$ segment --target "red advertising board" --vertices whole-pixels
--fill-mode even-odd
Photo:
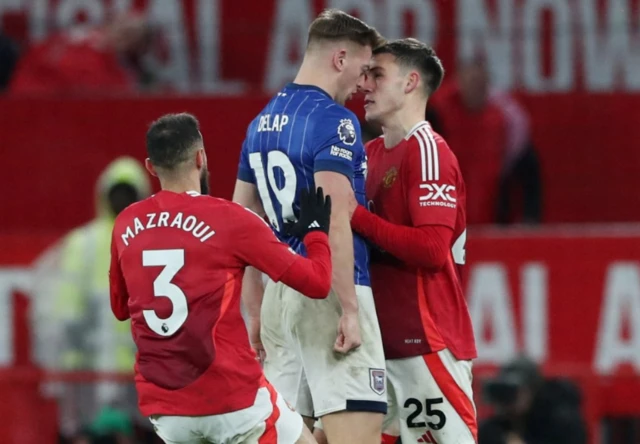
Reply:
[[[638,412],[637,396],[626,396],[631,392],[640,396],[640,231],[627,228],[600,228],[592,229],[493,232],[480,230],[470,230],[464,278],[468,304],[475,330],[479,354],[475,368],[494,367],[522,352],[536,359],[551,373],[567,374],[589,382],[590,389],[602,395],[597,408],[613,413]],[[14,262],[0,268],[0,300],[3,306],[2,312],[13,312],[11,293],[17,290],[28,292],[29,269]],[[17,334],[11,343],[0,344],[0,357],[10,357],[8,363],[26,353],[18,348],[24,346]],[[23,236],[18,248],[34,257],[42,247],[29,236]]]
[[[145,157],[144,134],[150,122],[164,113],[187,111],[196,114],[200,120],[209,157],[213,193],[230,198],[234,184],[240,147],[248,124],[269,99],[265,95],[249,98],[196,98],[188,97],[132,99],[121,98],[101,99],[0,99],[0,138],[3,179],[11,191],[0,193],[0,232],[60,233],[90,219],[94,213],[93,191],[98,174],[116,156],[128,154],[141,160]],[[627,141],[640,139],[640,127],[635,122],[635,111],[623,114],[624,119],[604,125],[596,113],[580,121],[587,126],[579,126],[567,116],[577,112],[575,106],[586,107],[589,100],[565,96],[556,100],[554,109],[544,112],[544,100],[531,99],[532,109],[540,109],[536,138],[540,151],[543,175],[544,222],[631,221],[640,219],[640,177],[640,151]],[[602,97],[598,103],[605,108],[613,108],[617,99]]]

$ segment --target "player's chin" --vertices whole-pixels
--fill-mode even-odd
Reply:
[[[373,108],[371,104],[367,105],[365,105],[365,120],[369,122],[372,121],[376,120],[377,116],[378,118],[378,113]]]

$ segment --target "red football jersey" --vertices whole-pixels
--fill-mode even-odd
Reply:
[[[366,187],[370,210],[393,224],[417,227],[428,225],[442,225],[454,230],[450,254],[443,269],[435,272],[411,266],[376,248],[372,249],[371,264],[372,289],[375,300],[387,359],[394,359],[420,355],[448,348],[457,359],[472,359],[477,356],[471,320],[463,293],[458,269],[465,261],[466,224],[465,219],[465,186],[456,158],[440,135],[434,132],[427,122],[420,122],[401,143],[391,149],[386,149],[382,136],[367,143],[368,167]]]
[[[157,194],[126,209],[117,217],[113,232],[110,276],[112,309],[119,320],[131,317],[133,338],[137,347],[135,378],[141,412],[146,416],[154,414],[189,416],[221,414],[252,406],[262,381],[262,370],[251,347],[240,309],[240,290],[245,267],[250,264],[265,272],[277,282],[298,256],[276,238],[272,231],[261,218],[235,203],[192,192],[180,194],[162,190]]]

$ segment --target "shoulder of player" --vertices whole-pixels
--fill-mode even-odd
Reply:
[[[377,150],[384,146],[384,136],[382,135],[368,141],[365,145],[366,152],[369,153],[372,151]]]
[[[359,122],[358,118],[354,112],[346,107],[335,102],[331,102],[326,104],[325,108],[321,111],[323,115],[323,118],[331,118],[340,120],[345,119],[351,120],[353,122],[354,126],[359,127]]]
[[[230,213],[230,216],[235,217],[231,225],[238,225],[243,223],[241,222],[251,223],[258,221],[263,222],[268,228],[268,225],[262,217],[250,209],[243,206],[238,203],[221,198],[209,197],[210,199],[214,199],[214,203]]]
[[[431,128],[431,126],[426,120],[423,124],[417,127],[411,132],[407,138],[408,147],[405,154],[405,158],[420,162],[427,175],[429,171],[438,171],[446,166],[451,166],[459,170],[457,158],[443,137]]]
[[[322,130],[330,131],[337,135],[337,130],[340,125],[345,125],[350,123],[359,133],[360,129],[360,125],[357,116],[349,109],[333,101],[327,101],[326,105],[323,104],[323,109],[319,109],[316,121],[321,124],[316,126]]]
[[[355,114],[350,110],[332,101],[332,106],[328,106],[320,112],[315,120],[315,124],[313,132],[314,138],[323,145],[327,143],[345,144],[348,147],[356,146],[362,148],[362,144],[360,143],[361,133],[360,124]]]
[[[411,131],[407,138],[408,147],[407,154],[422,156],[423,151],[428,158],[430,151],[432,155],[437,154],[440,159],[446,159],[455,158],[455,156],[444,138],[440,134],[433,130],[430,124],[426,121],[422,124]]]

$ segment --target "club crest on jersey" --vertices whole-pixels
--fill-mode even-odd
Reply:
[[[384,189],[389,189],[393,184],[396,180],[398,176],[398,171],[396,167],[392,167],[387,171],[383,177],[382,181]]]
[[[384,394],[385,390],[385,369],[378,369],[370,368],[370,387],[376,394],[380,395]]]
[[[354,145],[357,139],[355,128],[351,119],[342,119],[338,127],[337,132],[339,136],[341,141],[345,144],[350,146]]]

